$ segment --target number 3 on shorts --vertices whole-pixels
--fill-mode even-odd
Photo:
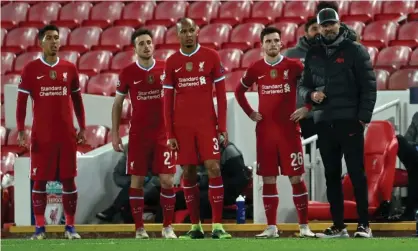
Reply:
[[[298,153],[292,153],[290,156],[292,160],[291,165],[293,167],[297,167],[302,165],[303,163],[303,156],[301,152],[296,152]]]
[[[213,151],[215,152],[219,152],[219,142],[217,138],[213,138]]]

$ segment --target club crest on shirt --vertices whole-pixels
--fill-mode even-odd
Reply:
[[[154,75],[148,75],[148,80],[147,78],[148,84],[153,84],[154,82]]]
[[[191,71],[193,70],[193,62],[187,62],[186,65],[186,70],[190,72]]]
[[[286,79],[284,80],[288,79],[288,74],[289,70],[288,69],[284,71],[283,79]]]
[[[165,74],[165,70],[161,76],[160,74],[160,80],[163,82],[165,79],[166,75]]]
[[[57,72],[52,70],[49,72],[50,79],[51,78],[53,80],[55,80],[57,77]]]
[[[199,72],[203,72],[204,70],[204,66],[205,62],[203,61],[199,63]]]
[[[278,74],[276,69],[272,69],[270,72],[270,75],[272,79],[273,79],[277,78]]]
[[[66,82],[67,82],[67,72],[64,72],[62,76],[63,76],[63,81]]]

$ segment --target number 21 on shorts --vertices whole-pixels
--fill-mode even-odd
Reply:
[[[176,166],[171,164],[172,160],[172,154],[173,156],[172,152],[169,152],[167,151],[163,153],[164,161],[164,165],[169,167],[170,168],[175,167],[173,166]],[[175,152],[174,154],[177,159],[177,153]]]
[[[291,166],[295,168],[299,167],[303,165],[303,154],[300,152],[296,152],[298,153],[291,153],[290,156],[291,160],[292,158],[291,165]]]

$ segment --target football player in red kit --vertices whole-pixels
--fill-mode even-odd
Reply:
[[[177,31],[181,46],[180,50],[169,57],[166,63],[165,77],[163,85],[164,91],[164,113],[169,146],[178,153],[176,163],[183,166],[183,186],[186,203],[192,224],[192,228],[183,238],[197,239],[204,238],[199,215],[199,189],[197,185],[197,171],[195,165],[203,163],[208,170],[209,180],[209,198],[212,208],[212,221],[213,225],[212,238],[221,239],[231,238],[231,234],[226,233],[221,223],[222,218],[224,191],[219,162],[220,157],[219,134],[227,140],[226,125],[226,95],[224,77],[224,71],[218,53],[213,50],[199,45],[197,41],[198,28],[194,21],[188,18],[183,18],[177,24]],[[218,113],[216,116],[213,100],[213,85],[216,91]]]
[[[31,166],[31,178],[34,182],[32,193],[33,212],[35,216],[36,230],[31,239],[45,239],[45,221],[44,214],[47,202],[46,186],[47,182],[59,179],[63,186],[63,203],[66,222],[65,231],[65,237],[69,239],[79,239],[80,235],[75,231],[74,220],[77,203],[77,191],[74,179],[76,175],[76,144],[84,142],[85,117],[77,70],[75,65],[59,58],[57,55],[60,45],[59,29],[53,25],[46,25],[38,34],[40,44],[43,50],[43,56],[27,64],[22,71],[21,82],[18,87],[18,92],[16,116],[18,131],[18,140],[20,145],[24,147],[25,137],[24,130],[28,95],[33,99],[33,119],[30,150]],[[80,129],[77,135],[74,128],[73,115],[73,109],[76,115]]]
[[[129,192],[129,198],[136,231],[136,239],[148,239],[149,237],[144,228],[143,218],[144,202],[144,195],[143,191],[144,179],[148,173],[148,168],[152,167],[153,174],[159,174],[161,185],[160,201],[164,216],[162,236],[169,239],[177,238],[171,226],[174,214],[175,198],[173,187],[173,179],[176,171],[175,164],[171,163],[171,152],[167,146],[167,140],[164,127],[163,108],[163,91],[161,81],[164,70],[164,62],[155,60],[153,56],[154,48],[151,31],[144,29],[139,29],[133,33],[131,40],[138,60],[121,70],[115,98],[112,110],[112,142],[114,150],[122,151],[121,139],[119,133],[121,113],[125,95],[129,93],[132,105],[132,114],[129,141],[127,167],[127,173],[131,175],[131,184]]]
[[[308,226],[308,193],[302,177],[304,173],[303,153],[299,126],[297,122],[305,116],[310,107],[304,107],[296,110],[297,82],[303,70],[303,66],[300,62],[284,57],[280,53],[281,43],[279,30],[273,27],[267,27],[261,33],[261,40],[264,53],[264,58],[253,63],[247,70],[235,92],[236,99],[244,111],[253,121],[257,122],[256,128],[257,146],[257,174],[263,177],[263,199],[268,227],[264,232],[255,237],[262,238],[274,238],[279,236],[276,225],[277,221],[276,217],[279,201],[276,181],[278,175],[285,175],[289,177],[293,190],[293,199],[298,213],[300,228],[300,237],[314,237]],[[259,108],[258,112],[253,110],[245,97],[245,91],[254,84],[258,84]]]

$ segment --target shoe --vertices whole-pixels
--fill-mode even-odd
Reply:
[[[149,239],[149,237],[147,233],[144,228],[139,228],[136,230],[135,237],[137,239]]]
[[[308,225],[306,224],[302,224],[301,226],[300,224],[300,229],[299,236],[302,238],[315,238],[316,236],[310,229]]]
[[[365,226],[361,224],[359,224],[357,228],[357,230],[354,234],[354,237],[357,238],[372,238],[372,232],[369,226]]]
[[[342,228],[337,228],[336,226],[332,225],[332,226],[328,228],[322,233],[317,233],[316,236],[318,238],[348,238],[349,236],[349,235],[345,226]]]
[[[231,235],[224,230],[222,224],[213,224],[212,237],[212,239],[231,239],[232,237]]]
[[[74,226],[72,226],[66,225],[65,228],[65,232],[64,234],[65,238],[70,239],[70,240],[73,239],[81,239],[81,237],[76,231]]]
[[[35,229],[35,233],[31,236],[31,240],[39,240],[46,239],[45,229],[44,225],[43,227],[36,227]]]
[[[279,238],[279,236],[277,226],[268,226],[262,233],[255,236],[257,238],[263,239],[272,238]]]
[[[162,237],[166,239],[177,239],[176,233],[175,235],[173,228],[171,227],[173,226],[167,226],[169,227],[164,227],[162,230]]]
[[[191,230],[189,231],[184,235],[179,237],[181,239],[203,239],[204,237],[204,233],[202,228],[200,224],[200,223],[198,224],[193,224]]]

